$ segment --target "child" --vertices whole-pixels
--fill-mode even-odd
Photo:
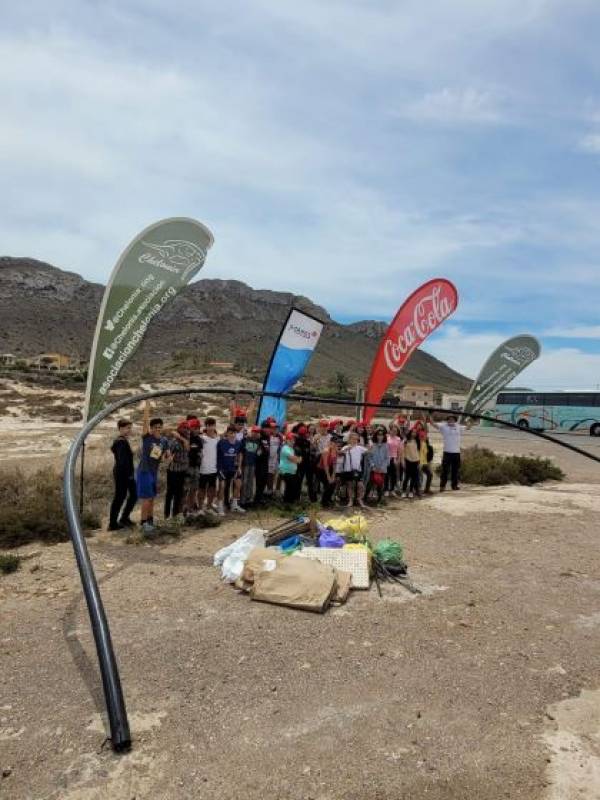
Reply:
[[[431,486],[433,477],[433,473],[431,463],[433,459],[434,450],[429,441],[426,430],[422,429],[419,433],[420,473],[426,477],[424,494],[431,494]]]
[[[342,450],[344,457],[344,464],[343,481],[347,488],[348,494],[347,507],[352,507],[354,501],[362,508],[366,507],[363,501],[364,492],[363,473],[363,466],[362,462],[364,454],[367,452],[368,448],[363,445],[359,444],[360,439],[359,434],[355,431],[350,431],[348,439],[348,443]]]
[[[385,490],[385,496],[397,496],[396,488],[399,478],[399,469],[403,474],[403,466],[402,462],[403,450],[403,441],[399,435],[399,427],[393,423],[389,427],[389,432],[387,438],[388,449],[390,460],[386,477]]]
[[[413,498],[415,495],[420,498],[419,477],[419,465],[420,457],[417,439],[413,430],[409,430],[406,435],[404,451],[405,472],[402,497],[407,497],[407,489],[408,491],[408,498]]]
[[[285,437],[285,441],[281,449],[279,467],[279,472],[284,482],[285,486],[283,500],[286,505],[291,505],[298,502],[300,495],[300,485],[298,479],[298,466],[303,458],[295,453],[294,444],[296,438],[294,433],[288,433]]]
[[[385,428],[377,428],[374,433],[374,437],[373,444],[369,451],[369,459],[371,471],[370,482],[376,488],[378,502],[381,502],[383,496],[385,481],[387,475],[390,459]]]
[[[198,492],[200,476],[200,468],[202,453],[203,441],[200,435],[200,423],[196,415],[187,415],[187,438],[189,446],[188,453],[188,470],[187,468],[185,487],[186,495],[184,507],[184,514],[191,513],[198,509]]]
[[[136,484],[138,496],[142,500],[141,509],[141,519],[143,534],[151,537],[155,532],[153,513],[154,509],[154,500],[158,493],[158,484],[157,480],[159,464],[162,459],[170,460],[170,454],[166,438],[162,436],[163,422],[160,418],[150,419],[150,406],[147,400],[144,409],[142,442],[140,460],[138,467]]]
[[[269,452],[270,442],[269,429],[265,428],[264,422],[259,435],[260,446],[257,452],[255,470],[255,475],[256,485],[254,501],[255,505],[263,505],[265,502],[265,489],[266,491],[269,475]]]
[[[113,476],[115,485],[114,496],[110,510],[108,531],[114,531],[132,527],[134,523],[130,520],[130,515],[137,501],[137,494],[134,470],[134,463],[132,450],[129,441],[132,431],[132,423],[125,419],[120,419],[117,424],[118,435],[113,442],[111,448],[114,458]]]
[[[205,430],[201,437],[202,441],[202,450],[200,468],[198,495],[198,503],[200,512],[203,512],[204,501],[206,496],[206,504],[208,513],[213,511],[217,484],[217,447],[219,439],[216,428],[216,420],[209,416],[205,421]]]
[[[188,430],[188,425],[185,420],[178,424],[176,432],[167,437],[169,450],[171,454],[171,459],[167,468],[167,485],[165,497],[164,516],[167,520],[170,516],[177,517],[182,509],[186,474],[189,466],[188,453],[189,449]]]
[[[268,418],[265,423],[268,436],[269,436],[269,451],[268,472],[267,489],[266,494],[271,495],[275,493],[277,482],[277,477],[279,466],[280,451],[282,440],[278,430],[278,426],[276,420]]]
[[[235,425],[229,425],[223,438],[218,441],[217,450],[217,470],[219,477],[219,499],[217,513],[221,516],[225,514],[224,506],[226,502],[232,511],[238,513],[245,513],[245,509],[240,506],[238,502],[240,494],[242,469],[242,442],[238,439]]]
[[[331,440],[327,448],[322,452],[319,460],[318,471],[319,480],[323,487],[322,496],[322,504],[323,508],[329,508],[332,504],[333,498],[338,481],[336,471],[339,449],[337,441]]]
[[[261,430],[260,426],[252,426],[242,445],[243,460],[242,477],[241,502],[244,507],[255,502],[255,485],[257,465],[259,457],[262,453]]]

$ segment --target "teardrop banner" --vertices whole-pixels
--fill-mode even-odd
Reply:
[[[91,353],[84,411],[84,423],[107,405],[107,395],[125,363],[129,360],[140,344],[152,319],[184,288],[203,266],[208,252],[214,241],[214,237],[207,227],[195,220],[187,218],[170,218],[154,223],[141,232],[124,251],[112,272],[105,290],[99,314]]]
[[[263,391],[285,394],[290,391],[301,378],[306,370],[319,341],[324,325],[320,320],[305,312],[292,307],[284,323],[272,354],[263,385]],[[262,396],[257,414],[257,423],[261,424],[267,417],[274,419],[280,427],[285,423],[287,412],[287,401],[282,398]]]
[[[472,386],[464,408],[464,412],[481,413],[489,403],[493,401],[498,392],[504,388],[529,365],[538,358],[541,352],[540,342],[534,336],[523,334],[508,339],[502,344],[489,356]]]
[[[365,403],[379,403],[388,387],[406,364],[413,353],[456,309],[458,302],[458,293],[455,286],[447,279],[439,278],[428,281],[412,293],[401,306],[382,339],[373,363],[367,384]],[[368,423],[372,418],[376,409],[365,407],[364,419]]]

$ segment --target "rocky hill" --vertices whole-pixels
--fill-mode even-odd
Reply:
[[[306,298],[288,293],[254,289],[239,281],[204,279],[190,285],[154,320],[140,349],[127,369],[164,370],[165,365],[169,368],[198,367],[208,361],[231,361],[242,371],[262,376],[285,316],[292,304],[322,319],[327,325],[309,369],[307,383],[324,385],[338,373],[343,373],[352,381],[365,381],[385,323],[370,321],[342,325],[332,320],[326,311]],[[32,259],[1,257],[0,262],[0,352],[32,357],[43,352],[59,352],[84,361],[88,357],[103,289],[101,285],[89,282],[80,276]],[[470,381],[424,351],[416,351],[402,374],[402,383],[431,383],[443,390],[458,392],[469,389]]]

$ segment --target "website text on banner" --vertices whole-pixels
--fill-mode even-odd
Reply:
[[[480,414],[489,405],[494,403],[497,394],[528,366],[540,356],[541,346],[536,337],[526,334],[510,338],[502,344],[489,356],[472,386],[463,411]]]
[[[303,375],[318,343],[324,324],[315,318],[297,309],[292,308],[285,322],[273,352],[263,387],[263,391],[285,394],[289,392]],[[274,418],[280,427],[286,421],[287,402],[280,398],[262,397],[256,418],[259,424],[269,417]]]
[[[104,293],[92,346],[84,412],[85,422],[107,405],[107,395],[125,363],[129,360],[141,342],[152,319],[184,288],[203,266],[208,252],[214,241],[212,233],[200,222],[186,218],[171,218],[154,223],[139,234],[124,251],[112,272]]]
[[[406,364],[412,354],[425,340],[434,331],[455,311],[458,303],[458,294],[456,288],[450,281],[441,278],[428,281],[411,294],[400,308],[382,339],[373,363],[367,384],[365,399],[366,403],[379,403],[388,387]],[[376,410],[366,407],[364,417],[367,424],[372,418]]]

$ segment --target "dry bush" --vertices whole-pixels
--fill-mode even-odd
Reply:
[[[53,469],[48,467],[26,475],[21,470],[0,472],[0,547],[14,547],[36,540],[50,543],[65,541],[69,538],[62,496],[62,477]],[[100,518],[94,504],[89,504],[84,511],[82,523],[86,530],[98,528],[100,524]]]
[[[561,469],[548,459],[536,457],[514,456],[507,456],[499,455],[488,449],[475,446],[463,451],[461,461],[461,478],[465,483],[489,486],[503,485],[513,483],[524,485],[531,485],[548,480],[561,480],[565,477]]]
[[[0,574],[9,574],[14,572],[18,570],[20,566],[21,562],[21,558],[19,556],[12,554],[0,554]]]

